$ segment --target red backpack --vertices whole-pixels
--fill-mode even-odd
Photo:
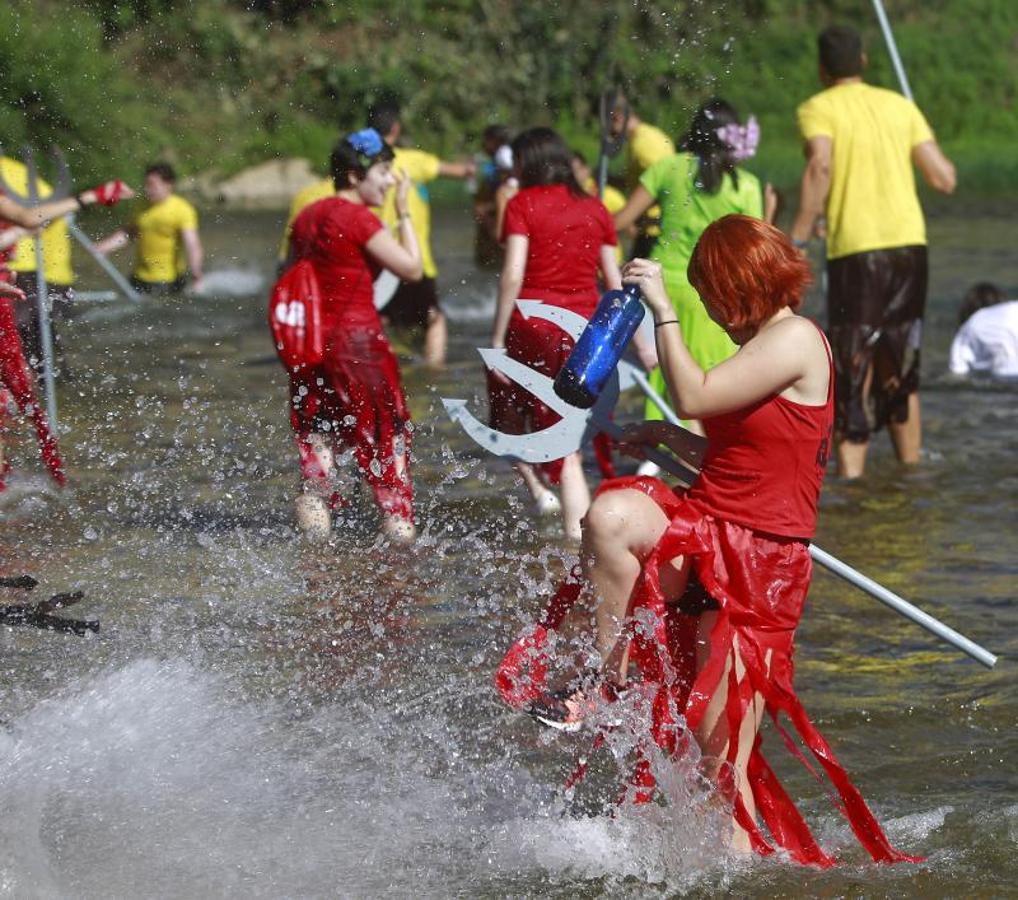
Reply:
[[[320,365],[323,359],[323,341],[321,319],[321,298],[317,278],[312,264],[305,259],[290,267],[276,282],[271,293],[269,307],[269,323],[279,358],[286,369],[293,372]]]

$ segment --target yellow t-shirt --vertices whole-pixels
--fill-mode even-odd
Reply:
[[[430,244],[430,205],[426,184],[438,178],[441,161],[438,156],[421,150],[396,147],[394,153],[393,170],[402,172],[409,176],[413,183],[408,198],[408,209],[421,252],[424,277],[434,278],[437,274]],[[396,189],[392,188],[386,196],[380,215],[383,222],[392,229],[398,224],[395,202]]]
[[[63,217],[52,221],[42,232],[42,245],[45,277],[51,285],[71,285],[75,278],[71,263],[71,241],[67,223]],[[19,161],[8,157],[0,157],[0,175],[12,189],[23,195],[27,193],[28,174],[27,167]],[[32,273],[36,271],[35,241],[30,236],[17,243],[9,263],[9,268],[16,272]],[[37,181],[40,197],[48,197],[52,192],[51,186],[41,178]]]
[[[623,193],[611,185],[606,184],[601,199],[608,212],[613,215],[622,210],[626,204],[626,199]],[[596,196],[598,192],[597,181],[592,175],[582,186],[587,193]],[[620,242],[616,247],[616,259],[621,263],[623,259],[622,246]]]
[[[180,196],[173,194],[159,203],[148,205],[135,219],[137,246],[134,276],[137,280],[148,283],[160,283],[173,282],[187,271],[187,266],[181,234],[184,230],[198,229],[198,217],[195,208]]]
[[[663,159],[676,153],[673,141],[660,129],[645,122],[640,122],[629,137],[626,178],[627,189],[630,193],[639,185],[641,176],[646,169]],[[661,212],[659,206],[652,206],[644,215],[643,219],[650,221],[642,229],[646,234],[655,236],[660,234],[659,220]]]
[[[289,243],[293,222],[303,209],[319,200],[335,194],[335,186],[332,178],[328,177],[311,184],[299,191],[293,198],[284,230],[279,252],[279,261],[285,261],[289,253]]]
[[[932,131],[915,103],[895,92],[859,82],[834,86],[810,98],[797,109],[799,128],[805,140],[824,135],[833,140],[831,185],[826,208],[828,258],[832,259],[872,250],[926,244],[925,221],[916,190],[911,152],[917,145],[933,139]]]

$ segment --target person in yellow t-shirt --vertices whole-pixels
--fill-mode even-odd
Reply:
[[[598,195],[598,186],[597,181],[584,155],[579,150],[572,150],[572,166],[574,175],[577,181],[586,192],[594,196]],[[606,184],[601,198],[602,202],[610,214],[614,215],[626,206],[626,198],[624,194],[612,185]],[[616,256],[619,263],[623,263],[623,251],[620,243],[616,248]]]
[[[279,250],[278,259],[280,266],[285,265],[289,254],[290,237],[292,226],[297,217],[303,209],[320,200],[334,195],[336,191],[332,177],[330,176],[314,182],[299,191],[292,199]]]
[[[672,156],[675,152],[674,144],[664,131],[642,120],[630,106],[623,92],[617,89],[609,104],[611,111],[609,127],[612,135],[618,137],[624,134],[627,142],[625,177],[626,194],[631,194],[639,184],[644,171],[662,159]],[[630,253],[630,258],[649,258],[660,233],[660,206],[654,206],[647,210],[636,224],[637,232]]]
[[[913,465],[920,456],[919,356],[928,277],[925,224],[915,185],[913,165],[933,189],[950,194],[957,184],[954,166],[941,150],[918,106],[898,93],[864,84],[862,74],[867,61],[859,33],[849,27],[831,26],[818,36],[819,74],[825,89],[798,107],[798,123],[805,145],[806,164],[801,183],[800,205],[790,233],[797,246],[805,247],[821,214],[826,216],[828,326],[836,372],[835,438],[838,474],[849,479],[863,475],[871,433],[886,424],[899,461]]]
[[[447,320],[438,300],[436,277],[437,271],[430,242],[431,210],[426,185],[439,177],[466,179],[476,174],[475,162],[450,162],[423,150],[398,146],[403,132],[400,111],[395,103],[385,102],[377,104],[369,111],[368,126],[375,129],[394,150],[393,172],[407,175],[414,184],[408,199],[408,209],[422,255],[424,276],[419,282],[401,282],[391,300],[382,308],[381,315],[386,323],[397,328],[424,328],[424,361],[430,368],[442,368],[445,363],[448,338]],[[395,207],[395,188],[386,195],[380,218],[389,228],[395,228],[399,222]]]
[[[155,163],[145,169],[144,190],[147,203],[130,225],[121,228],[97,244],[100,253],[107,254],[127,245],[133,238],[136,242],[136,259],[131,281],[136,290],[148,293],[179,292],[187,286],[190,271],[190,288],[196,292],[202,290],[203,274],[203,250],[198,230],[198,217],[195,208],[187,201],[175,193],[176,176],[172,167],[165,163]]]
[[[44,272],[50,304],[50,327],[57,370],[67,372],[62,338],[55,324],[69,318],[73,304],[73,290],[74,274],[71,261],[71,242],[67,221],[61,217],[53,220],[41,231]],[[16,286],[25,293],[25,299],[14,303],[15,317],[26,360],[36,371],[41,373],[43,356],[37,311],[37,265],[34,236],[27,233],[18,241],[7,267],[16,274]],[[0,174],[6,184],[23,196],[27,194],[29,172],[23,162],[3,155],[0,159]],[[39,177],[37,184],[40,198],[51,196],[51,186]]]

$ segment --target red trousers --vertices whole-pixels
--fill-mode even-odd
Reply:
[[[11,299],[7,297],[0,297],[0,430],[7,431],[7,407],[9,398],[21,413],[31,418],[36,432],[42,458],[51,476],[58,484],[64,485],[66,478],[57,443],[44,413],[36,401],[33,393],[32,378],[25,360],[17,327]],[[3,478],[10,466],[5,462],[0,474],[0,490],[3,490]]]
[[[296,435],[303,477],[312,481],[325,476],[314,457],[309,439],[313,435],[322,436],[337,453],[347,447],[352,448],[360,471],[372,490],[378,507],[386,514],[413,520],[413,489],[409,464],[412,425],[402,388],[398,364],[384,335],[373,327],[339,327],[333,328],[326,338],[324,360],[321,366],[290,378],[291,423]],[[396,464],[397,456],[406,462],[400,471]]]

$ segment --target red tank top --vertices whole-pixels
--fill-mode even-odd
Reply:
[[[774,395],[746,408],[704,419],[703,423],[709,442],[700,476],[687,495],[711,515],[760,532],[796,538],[811,538],[815,532],[818,500],[830,450],[833,421],[833,396],[834,376],[830,348],[824,338],[830,369],[830,380],[826,403],[821,406],[806,406]]]

